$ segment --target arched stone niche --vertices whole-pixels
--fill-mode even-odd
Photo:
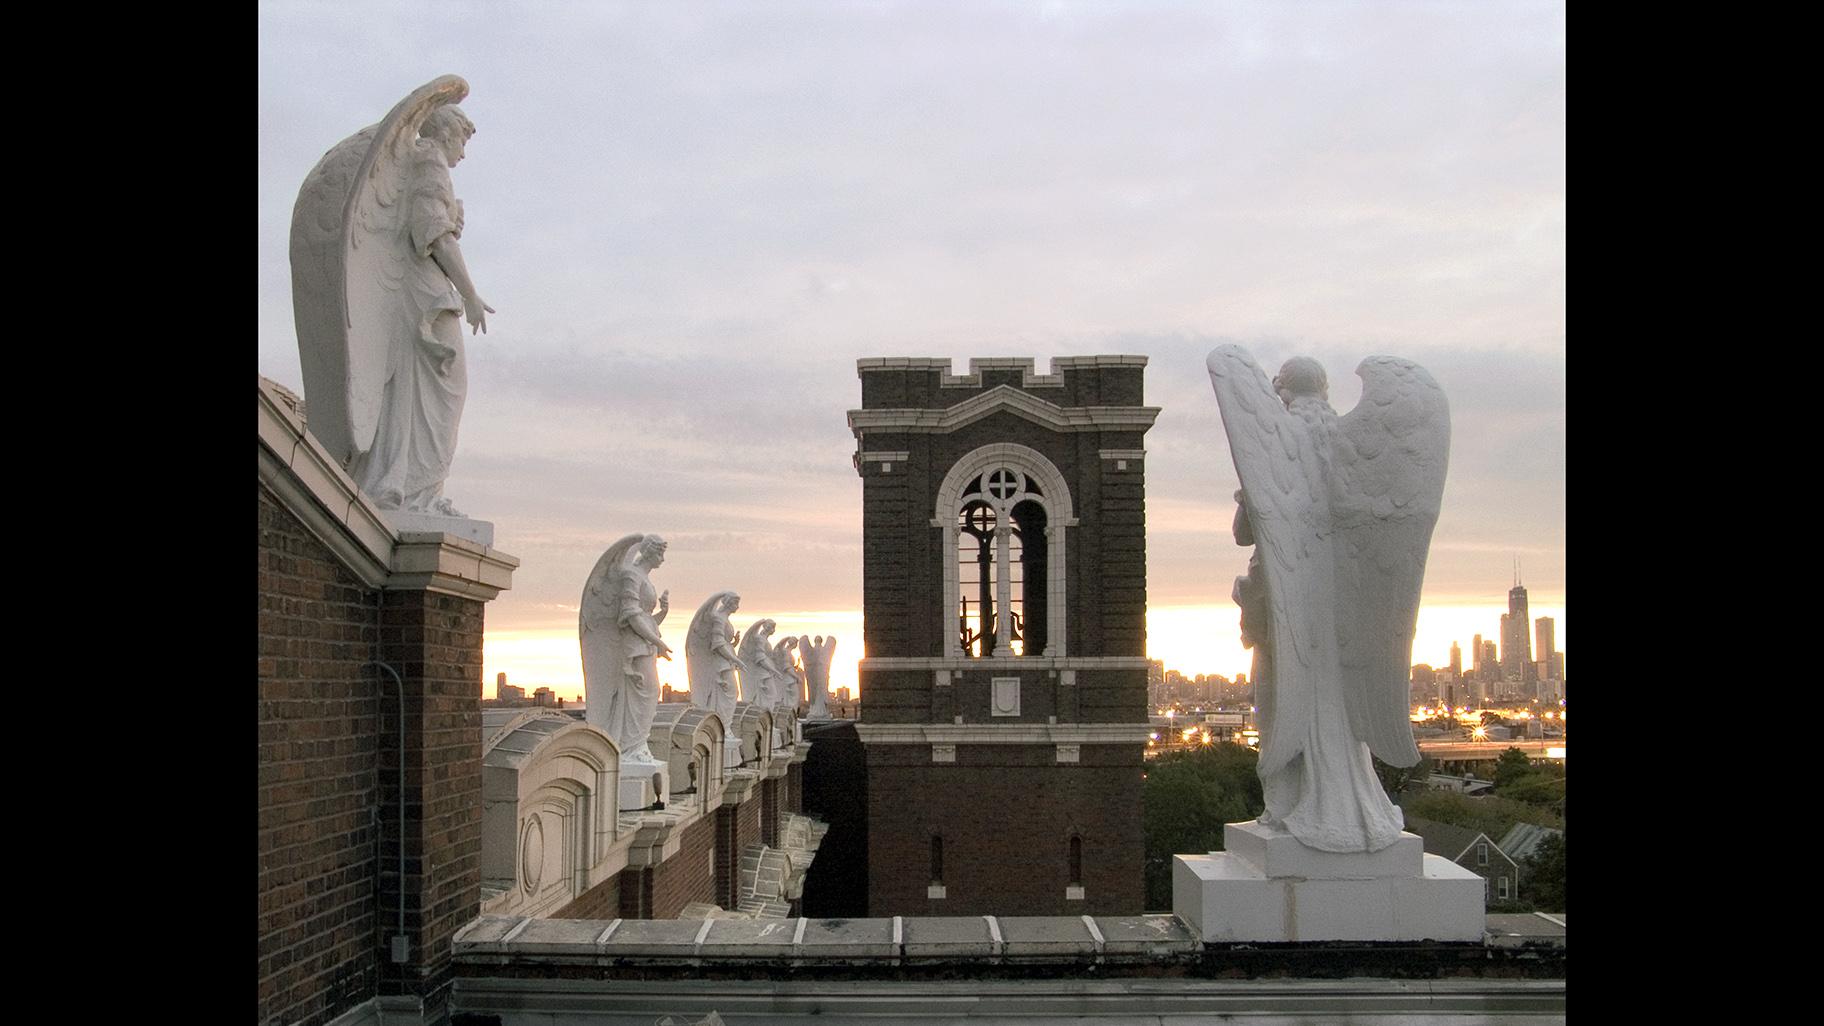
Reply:
[[[482,880],[487,911],[494,914],[541,915],[561,907],[598,882],[596,869],[616,840],[618,825],[619,752],[605,733],[574,717],[548,710],[535,710],[484,723],[482,850]]]
[[[741,768],[755,770],[764,774],[772,762],[774,717],[770,711],[751,703],[737,703],[735,718],[735,732],[741,742]]]
[[[672,793],[666,797],[667,809],[698,808],[706,813],[720,805],[725,773],[723,766],[724,724],[714,712],[686,703],[661,703],[658,708],[649,738],[649,746],[654,755],[669,765]]]

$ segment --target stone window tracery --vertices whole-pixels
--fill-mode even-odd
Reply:
[[[939,611],[947,656],[970,658],[1066,655],[1065,620],[1065,533],[1076,524],[1069,487],[1055,465],[1037,450],[1015,443],[993,443],[967,453],[953,464],[938,490],[932,526],[943,529],[944,604]]]

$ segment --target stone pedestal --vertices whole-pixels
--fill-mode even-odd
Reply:
[[[1172,911],[1199,930],[1205,942],[1382,941],[1481,941],[1485,927],[1485,884],[1481,877],[1441,857],[1424,853],[1420,837],[1404,832],[1391,846],[1378,852],[1343,854],[1310,849],[1283,830],[1250,822],[1225,825],[1225,851],[1174,857]]]
[[[620,764],[619,809],[623,812],[644,810],[653,806],[655,802],[666,800],[670,792],[669,767],[665,764],[654,761],[633,760],[623,757]]]
[[[731,732],[724,735],[723,754],[723,769],[732,770],[739,768],[742,762],[742,743],[740,738]]]
[[[492,547],[494,538],[494,523],[466,517],[454,517],[431,513],[410,512],[399,510],[383,510],[382,515],[394,530],[402,533],[413,532],[441,533],[461,538],[485,547]]]

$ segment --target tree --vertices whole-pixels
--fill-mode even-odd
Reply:
[[[1498,796],[1472,797],[1454,792],[1439,790],[1401,796],[1400,805],[1410,815],[1474,829],[1497,841],[1516,823],[1523,822],[1559,829],[1564,827],[1564,820],[1549,809]]]
[[[1430,776],[1434,768],[1431,759],[1422,757],[1415,765],[1405,768],[1397,768],[1383,762],[1377,757],[1371,756],[1376,773],[1390,800],[1396,800],[1401,793],[1421,787]]]
[[[1256,819],[1264,807],[1254,750],[1243,745],[1220,743],[1192,750],[1166,753],[1147,763],[1142,812],[1145,858],[1146,909],[1167,910],[1171,907],[1172,858],[1177,854],[1197,854],[1224,849],[1223,824]]]
[[[1529,898],[1538,910],[1560,913],[1565,913],[1565,836],[1560,834],[1545,838],[1523,862]]]
[[[1508,785],[1533,772],[1532,762],[1525,752],[1517,747],[1507,747],[1496,760],[1493,780],[1497,792],[1503,792]]]

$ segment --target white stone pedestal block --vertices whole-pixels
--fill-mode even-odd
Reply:
[[[437,532],[459,537],[486,547],[492,547],[494,538],[494,523],[466,517],[453,517],[437,514],[408,512],[400,510],[386,510],[381,512],[389,525],[399,532]]]
[[[1309,848],[1284,829],[1249,821],[1224,825],[1225,850],[1240,856],[1269,878],[1296,877],[1311,879],[1365,879],[1418,876],[1422,872],[1423,842],[1417,835],[1403,832],[1393,844],[1381,851],[1369,853],[1336,853]]]
[[[619,811],[635,811],[650,808],[655,802],[666,799],[670,792],[669,779],[669,767],[665,764],[657,762],[634,761],[623,758],[620,764]]]
[[[1404,833],[1394,845],[1380,852],[1349,855],[1311,850],[1282,832],[1247,823],[1226,826],[1225,842],[1232,850],[1174,857],[1173,911],[1198,930],[1206,942],[1383,941],[1480,941],[1486,931],[1483,878],[1439,856],[1424,854],[1420,838]]]
[[[740,738],[731,734],[725,734],[723,748],[723,766],[725,770],[738,769],[742,762],[742,743]]]

